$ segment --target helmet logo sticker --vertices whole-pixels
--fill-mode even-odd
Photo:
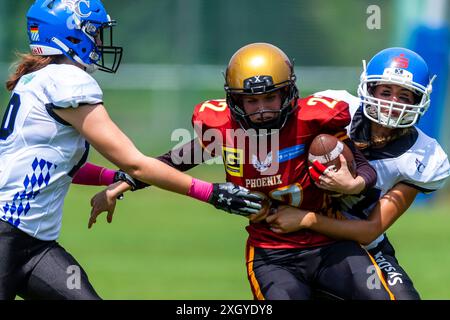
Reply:
[[[87,8],[88,10],[90,7],[90,1],[88,0],[62,0],[62,2],[65,6],[68,13],[73,13],[72,15],[68,17],[67,22],[67,28],[70,30],[80,28],[81,20],[79,19],[84,19],[89,17],[91,15],[92,11],[87,12],[83,12],[87,10],[81,10],[81,5],[84,4]]]
[[[88,10],[90,7],[90,1],[88,0],[62,0],[62,4],[65,5],[67,12],[72,12],[77,15],[77,16],[82,18],[86,18],[90,16],[92,12],[89,9],[89,12],[83,12],[83,11],[81,7],[82,3]]]
[[[406,81],[412,81],[413,79],[413,74],[407,70],[399,68],[386,68],[383,73],[383,76],[389,78],[393,78],[393,79],[397,78],[399,79],[403,79]]]
[[[30,37],[31,41],[37,41],[41,40],[39,38],[39,31],[37,26],[31,26],[30,29]]]
[[[404,54],[400,54],[399,56],[393,58],[393,60],[392,67],[397,68],[408,68],[409,64],[409,59],[405,58]]]

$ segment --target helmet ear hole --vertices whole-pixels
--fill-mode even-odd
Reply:
[[[74,44],[78,44],[82,41],[81,40],[73,37],[68,36],[70,37],[66,37],[67,40]]]

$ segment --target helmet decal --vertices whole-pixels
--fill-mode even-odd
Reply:
[[[36,26],[31,26],[30,29],[30,40],[33,41],[38,41],[40,40],[39,35],[39,28]]]
[[[398,56],[393,58],[393,60],[392,67],[397,68],[401,68],[405,69],[408,68],[409,64],[409,59],[406,58],[404,53],[403,53]]]
[[[73,13],[79,17],[84,18],[88,18],[91,14],[92,13],[90,9],[90,1],[88,0],[78,0],[80,1],[72,0],[65,0],[63,3],[65,2],[66,5]]]

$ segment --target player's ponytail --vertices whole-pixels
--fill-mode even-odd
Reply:
[[[12,91],[14,89],[21,77],[29,73],[34,72],[43,68],[50,64],[59,62],[62,56],[58,55],[54,56],[40,56],[29,54],[22,54],[18,53],[17,55],[19,59],[15,64],[16,68],[15,72],[9,76],[9,78],[6,82],[6,87],[8,91]]]

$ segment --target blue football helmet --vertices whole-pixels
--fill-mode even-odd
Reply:
[[[87,72],[93,72],[99,70],[112,73],[116,72],[120,64],[123,51],[122,47],[113,46],[113,38],[112,27],[117,23],[110,18],[100,0],[36,0],[27,13],[27,27],[31,51],[35,55],[58,55],[63,54],[84,67]],[[105,36],[108,30],[110,36]]]
[[[369,62],[366,67],[365,61],[363,61],[363,71],[358,89],[358,95],[360,96],[364,113],[367,118],[381,125],[392,128],[404,128],[413,126],[427,110],[430,104],[430,95],[432,91],[432,83],[436,76],[430,77],[428,67],[425,61],[416,53],[408,49],[402,48],[387,48],[376,54]],[[374,87],[381,84],[396,85],[406,88],[414,93],[415,100],[414,104],[406,104],[383,99],[375,98],[373,94]]]

